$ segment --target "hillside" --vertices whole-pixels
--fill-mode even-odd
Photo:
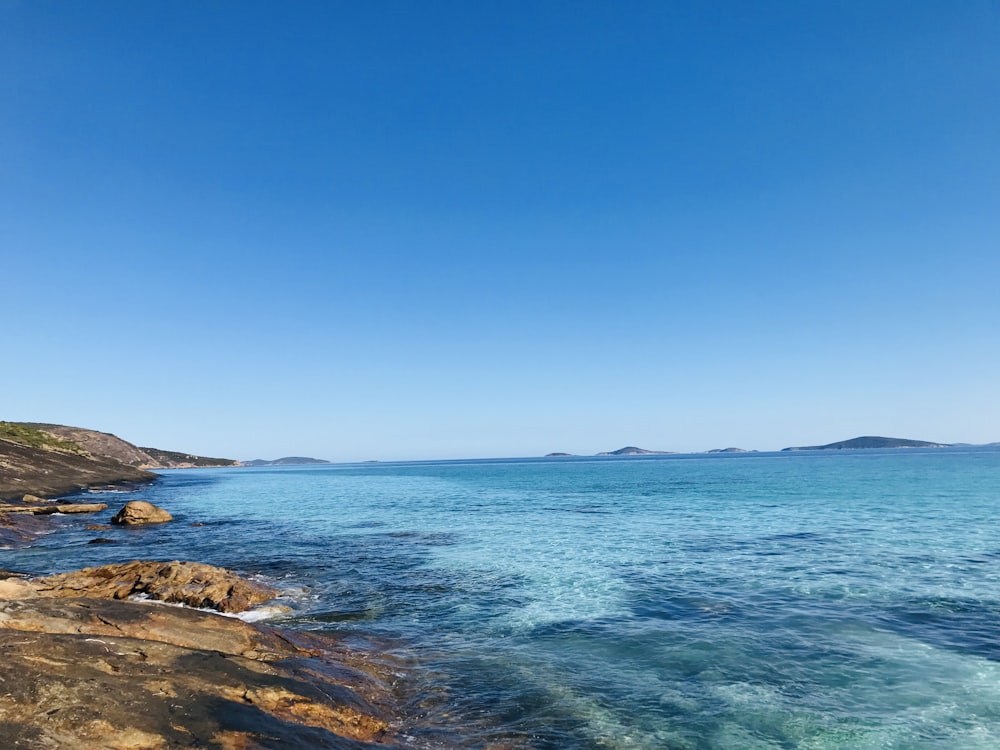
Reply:
[[[150,468],[182,468],[241,466],[239,461],[232,459],[207,457],[179,452],[146,447],[138,448],[154,461]]]
[[[52,497],[68,494],[88,487],[149,482],[157,476],[134,466],[129,466],[111,458],[92,455],[76,442],[21,424],[0,422],[0,499],[20,499],[24,494]]]
[[[230,459],[205,457],[179,452],[150,448],[140,448],[112,434],[78,427],[43,423],[7,423],[46,433],[57,439],[68,441],[82,448],[84,452],[93,457],[103,457],[126,465],[144,469],[201,467],[210,466],[237,466],[240,462]]]
[[[825,450],[866,449],[903,448],[935,448],[948,447],[950,445],[924,441],[876,436],[862,436],[857,438],[816,446],[787,447],[782,451]]]

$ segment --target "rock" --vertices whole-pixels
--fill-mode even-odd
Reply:
[[[22,502],[26,504],[37,504],[42,503],[47,501],[45,499],[32,494],[25,494],[22,498]]]
[[[0,746],[63,749],[104,748],[119,750],[166,750],[196,747],[277,749],[402,748],[409,744],[393,737],[387,711],[323,674],[320,660],[289,660],[288,664],[265,663],[212,650],[185,648],[154,641],[106,635],[62,634],[0,630],[0,679],[4,685]],[[388,689],[369,677],[363,685],[372,692],[388,697]]]
[[[143,594],[151,599],[231,613],[244,611],[259,603],[273,599],[278,593],[275,589],[245,579],[227,570],[199,563],[179,562],[134,561],[126,563],[91,568],[40,578],[33,581],[40,595],[64,597],[90,597],[120,599]]]
[[[271,661],[294,656],[310,656],[312,651],[295,645],[265,627],[252,625],[236,618],[224,617],[208,612],[153,603],[86,598],[50,598],[42,596],[15,596],[0,602],[0,628],[23,631],[125,637],[156,641],[186,648],[208,650],[263,661]],[[10,586],[7,593],[24,593],[24,587]]]
[[[130,501],[111,519],[112,523],[123,525],[138,525],[162,523],[172,521],[172,515],[161,508],[145,501]]]
[[[115,543],[115,540],[101,537],[97,537],[88,541],[88,544],[111,544]]]
[[[8,578],[0,581],[0,601],[25,599],[37,596],[36,588],[29,582],[15,578]]]
[[[0,747],[127,750],[175,750],[209,746],[223,750],[411,748],[414,723],[404,725],[395,686],[403,664],[389,656],[355,651],[322,634],[279,630],[207,612],[155,603],[119,600],[120,581],[142,582],[145,591],[156,588],[155,580],[197,584],[210,574],[236,580],[231,572],[195,563],[155,563],[138,561],[26,581],[10,578],[0,582]],[[89,593],[111,598],[67,597],[73,585]],[[444,741],[440,727],[434,727],[435,747],[461,747]]]
[[[89,524],[85,526],[85,530],[109,530],[113,528],[112,526],[104,524]]]
[[[14,513],[40,515],[51,515],[57,513],[71,514],[100,512],[108,507],[106,503],[93,503],[89,504],[77,503],[55,503],[43,501],[45,505],[22,505],[0,504],[0,513]]]

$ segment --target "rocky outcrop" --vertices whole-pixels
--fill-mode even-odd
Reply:
[[[366,654],[352,653],[330,639],[278,631],[203,612],[148,603],[85,599],[58,601],[37,597],[0,602],[0,682],[5,686],[0,701],[0,746],[75,750],[80,747],[125,750],[165,750],[195,747],[235,749],[405,747],[392,728],[399,723],[388,671]]]
[[[274,631],[252,625],[235,618],[215,616],[207,612],[179,607],[145,606],[140,602],[86,598],[53,598],[28,582],[20,581],[0,582],[0,589],[8,600],[0,601],[0,628],[57,634],[107,635],[157,641],[181,647],[216,651],[263,661],[272,661],[308,652],[293,646]]]
[[[130,501],[116,514],[111,519],[111,523],[129,526],[165,523],[173,520],[173,516],[165,510],[151,503],[144,501]]]
[[[174,561],[170,562],[137,561],[78,570],[32,580],[30,584],[38,595],[50,597],[85,597],[115,599],[119,600],[140,596],[155,600],[232,613],[245,611],[256,605],[274,598],[278,592],[271,587],[245,579],[227,570],[199,563]]]
[[[86,747],[122,750],[168,750],[195,747],[248,750],[259,748],[325,749],[408,746],[396,730],[401,724],[392,685],[400,666],[387,657],[354,651],[327,637],[259,626],[208,612],[144,601],[125,601],[123,597],[138,593],[174,601],[214,602],[222,611],[236,611],[277,593],[225,570],[195,563],[132,562],[28,580],[0,575],[0,747],[30,747],[69,750]]]
[[[55,497],[69,494],[85,488],[149,482],[156,478],[154,474],[110,459],[51,449],[44,446],[34,446],[0,438],[0,500],[18,500],[28,493],[41,497]]]
[[[38,505],[16,505],[0,503],[0,513],[7,513],[41,515],[50,515],[58,513],[69,514],[76,514],[100,512],[108,508],[107,503],[46,503]]]
[[[40,498],[25,494],[22,503],[0,503],[0,548],[20,547],[29,544],[43,534],[51,530],[53,524],[47,519],[37,518],[41,516],[51,516],[57,513],[92,513],[106,509],[108,505],[101,503],[88,504],[47,502]]]

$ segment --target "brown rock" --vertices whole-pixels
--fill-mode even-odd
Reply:
[[[70,581],[101,591],[101,582],[144,581],[151,576],[179,582],[184,572],[209,570],[235,578],[230,572],[200,564],[133,562],[29,581],[0,579],[0,748],[46,748],[50,750],[180,750],[197,746],[222,750],[351,750],[412,747],[410,734],[420,727],[407,721],[406,734],[394,686],[404,665],[390,656],[354,651],[322,634],[274,629],[207,612],[149,602],[65,597]],[[439,726],[434,728],[435,748],[462,747],[447,741]]]
[[[104,524],[89,524],[85,526],[85,530],[109,530],[113,528],[112,526]]]
[[[393,738],[384,709],[370,703],[353,690],[323,677],[319,670],[306,670],[297,658],[286,664],[264,663],[211,650],[183,648],[159,642],[107,635],[61,634],[0,630],[0,679],[5,688],[0,699],[0,747],[50,748],[70,750],[81,748],[113,748],[117,750],[171,750],[195,747],[321,749],[407,746]],[[387,688],[375,685],[383,696],[389,697]]]
[[[173,520],[172,514],[146,501],[130,501],[111,519],[112,523],[123,525],[135,525],[152,524],[168,522]]]
[[[0,594],[7,594],[0,603],[0,628],[31,632],[60,633],[126,637],[156,641],[186,648],[209,650],[262,661],[272,661],[293,656],[310,656],[313,651],[295,645],[266,627],[255,626],[233,617],[222,617],[214,613],[153,603],[86,598],[50,598],[34,595],[30,584],[17,581],[2,581],[0,585],[9,584]]]
[[[77,503],[55,503],[42,501],[45,505],[14,505],[4,504],[0,505],[0,513],[14,513],[40,515],[51,515],[57,513],[71,514],[84,513],[92,513],[104,510],[108,507],[106,503],[93,503],[89,504]]]
[[[8,578],[0,581],[0,601],[25,599],[37,596],[36,588],[29,582],[13,578]]]
[[[257,604],[274,598],[278,593],[275,589],[245,579],[227,570],[199,563],[179,562],[132,561],[132,562],[85,569],[33,580],[41,595],[122,599],[141,594],[152,599],[227,612],[242,612]]]
[[[25,494],[22,498],[22,502],[26,504],[37,504],[45,502],[45,499],[32,494]]]

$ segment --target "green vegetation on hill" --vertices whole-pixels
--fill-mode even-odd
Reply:
[[[21,424],[4,421],[0,421],[0,439],[7,440],[27,447],[84,456],[89,454],[77,443],[69,440],[62,439],[45,431]]]
[[[238,466],[239,462],[232,459],[208,457],[147,447],[138,448],[152,458],[156,465],[166,467],[178,467],[189,466],[193,467]]]

